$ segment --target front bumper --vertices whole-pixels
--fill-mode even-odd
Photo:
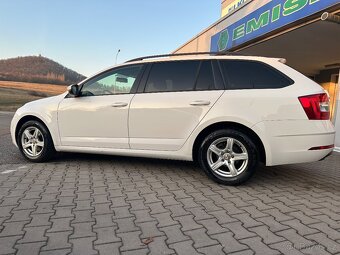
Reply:
[[[16,139],[16,128],[18,123],[20,119],[19,115],[17,114],[19,113],[17,113],[20,108],[19,108],[15,114],[14,115],[11,121],[10,130],[10,131],[12,142],[16,147],[18,147]]]

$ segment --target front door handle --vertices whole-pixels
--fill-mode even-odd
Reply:
[[[116,102],[112,104],[112,107],[124,107],[128,105],[128,103],[124,102]]]
[[[194,101],[190,103],[190,105],[195,106],[201,106],[210,105],[210,101],[200,100],[196,100],[198,101]]]

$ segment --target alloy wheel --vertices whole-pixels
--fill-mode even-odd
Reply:
[[[34,158],[38,157],[42,152],[45,146],[44,139],[42,132],[36,127],[27,127],[22,134],[21,139],[21,145],[24,152],[27,156]]]
[[[214,141],[209,147],[207,151],[207,161],[210,167],[214,173],[222,177],[227,178],[234,177],[239,175],[247,168],[249,156],[247,150],[243,144],[238,140],[234,138],[230,137],[223,137]]]

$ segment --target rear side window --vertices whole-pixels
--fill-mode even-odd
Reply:
[[[269,89],[282,88],[293,84],[292,80],[277,70],[263,63],[254,61],[230,60],[226,60],[224,61],[220,61],[223,74],[226,82],[229,89]]]
[[[153,63],[145,89],[145,92],[167,92],[186,91],[190,91],[194,89],[198,68],[201,61],[170,61],[168,62],[163,62]]]

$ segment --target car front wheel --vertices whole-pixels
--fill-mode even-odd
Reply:
[[[55,153],[53,141],[49,132],[45,126],[41,123],[37,121],[33,120],[27,122],[22,125],[18,133],[17,143],[21,152],[25,158],[33,162],[43,162],[49,160]]]
[[[237,185],[245,182],[253,175],[258,164],[259,158],[259,154],[255,145],[247,135],[239,131],[231,129],[222,129],[224,130],[219,130],[212,133],[204,139],[199,149],[198,156],[198,160],[200,165],[208,176],[215,181],[221,184],[228,185]]]

